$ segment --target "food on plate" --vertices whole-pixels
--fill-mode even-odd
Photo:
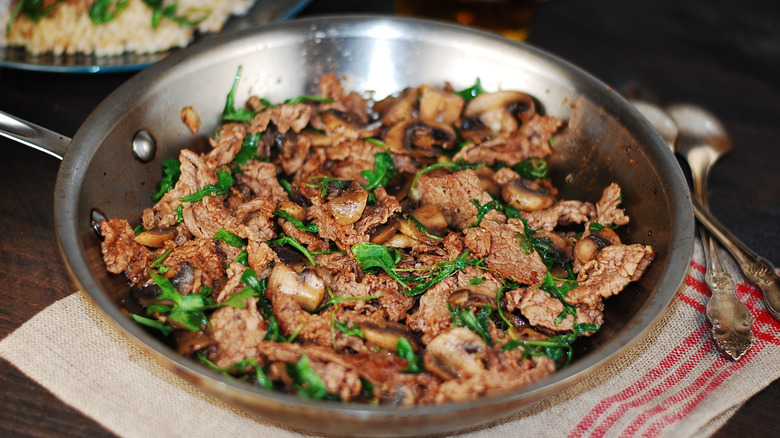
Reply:
[[[480,84],[458,92],[448,83],[410,87],[379,100],[344,90],[338,76],[323,74],[317,95],[298,96],[278,105],[253,95],[243,107],[235,107],[236,78],[222,115],[223,124],[210,135],[210,149],[202,154],[186,149],[163,163],[163,177],[151,208],[144,210],[135,229],[126,219],[116,218],[101,222],[103,260],[111,274],[125,274],[137,302],[131,318],[166,338],[179,352],[215,370],[272,390],[321,399],[405,406],[463,401],[507,391],[545,379],[570,362],[577,337],[593,335],[604,323],[604,301],[640,278],[655,256],[652,247],[621,241],[620,230],[630,219],[621,206],[621,188],[615,183],[597,190],[602,196],[595,202],[560,198],[547,173],[547,158],[554,153],[554,135],[564,128],[557,118],[544,114],[534,97],[519,91],[484,92]],[[199,131],[200,119],[189,106],[180,115],[191,132]]]
[[[0,0],[0,45],[24,47],[30,54],[37,55],[50,52],[55,55],[92,54],[100,56],[118,55],[127,52],[142,54],[159,52],[189,44],[196,32],[204,33],[220,31],[224,23],[233,15],[244,15],[256,0]]]

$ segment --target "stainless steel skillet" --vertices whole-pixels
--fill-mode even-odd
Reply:
[[[687,185],[674,157],[656,131],[633,107],[603,83],[566,62],[533,47],[462,27],[412,19],[350,16],[296,20],[207,41],[173,55],[139,73],[104,100],[86,120],[72,140],[14,119],[0,118],[3,135],[24,140],[63,158],[54,195],[55,223],[60,249],[75,281],[124,335],[199,388],[248,412],[288,426],[327,434],[389,436],[445,433],[494,421],[527,407],[563,389],[604,367],[644,336],[665,311],[684,276],[692,253],[694,222]],[[346,89],[372,90],[379,98],[408,86],[449,81],[457,90],[472,85],[478,77],[486,90],[517,89],[534,94],[546,112],[567,121],[566,133],[556,138],[556,158],[551,162],[552,176],[563,197],[596,201],[607,184],[618,181],[624,192],[624,204],[633,222],[621,231],[623,240],[653,245],[658,255],[643,279],[607,302],[606,323],[597,335],[584,344],[573,364],[544,382],[513,392],[472,402],[410,408],[350,405],[308,400],[258,389],[213,373],[183,357],[131,321],[121,309],[128,290],[123,278],[106,273],[92,222],[96,211],[109,217],[138,218],[142,209],[152,205],[149,197],[160,177],[160,163],[185,147],[197,147],[216,126],[238,66],[244,66],[236,102],[254,93],[275,102],[304,93],[315,93],[318,76],[327,71],[343,76]],[[204,121],[199,136],[194,137],[180,120],[180,110],[192,105]],[[134,143],[151,147],[136,155]]]

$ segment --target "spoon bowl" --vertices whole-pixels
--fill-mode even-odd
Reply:
[[[678,132],[678,139],[675,151],[685,158],[691,168],[694,181],[694,190],[700,192],[695,194],[705,206],[709,205],[705,197],[701,199],[700,195],[707,193],[707,182],[711,168],[718,159],[732,149],[733,145],[725,129],[716,116],[699,106],[688,104],[677,104],[667,107],[666,112],[676,125]],[[697,188],[696,180],[700,181],[701,186]]]
[[[669,146],[672,152],[676,152],[676,146],[679,130],[676,124],[666,112],[656,105],[645,101],[637,100],[630,101],[636,108],[651,124],[660,134]]]

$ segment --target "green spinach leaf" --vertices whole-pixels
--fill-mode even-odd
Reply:
[[[405,373],[420,373],[425,372],[425,369],[422,356],[415,353],[410,342],[406,339],[400,336],[396,344],[396,352],[400,358],[407,359],[407,366],[401,371]]]
[[[173,189],[175,185],[178,181],[181,175],[180,164],[178,158],[172,157],[162,162],[162,178],[157,192],[151,195],[153,201],[157,201],[161,199],[165,193]]]
[[[217,180],[216,184],[210,184],[205,186],[201,189],[190,195],[185,196],[181,198],[181,201],[186,202],[197,202],[208,196],[215,196],[227,194],[234,183],[234,180],[230,172],[224,169],[220,169],[217,173]]]
[[[276,216],[289,222],[294,226],[299,229],[306,232],[317,234],[319,231],[318,225],[315,223],[305,223],[288,212],[283,210],[277,210],[272,213]]]
[[[365,170],[360,173],[368,180],[368,184],[363,188],[368,192],[387,185],[397,174],[392,157],[388,152],[381,152],[374,155],[375,163],[375,170]]]
[[[308,357],[304,354],[300,358],[297,363],[288,363],[286,367],[287,372],[294,381],[298,395],[303,397],[315,399],[324,399],[329,396],[326,385],[322,379],[311,367]]]

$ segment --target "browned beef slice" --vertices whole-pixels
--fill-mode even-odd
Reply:
[[[595,209],[592,203],[570,200],[563,200],[555,203],[554,205],[547,209],[521,213],[521,216],[526,219],[530,228],[536,230],[543,229],[551,231],[556,227],[560,225],[567,225],[583,223],[587,222],[595,217]]]
[[[232,123],[223,126],[220,130],[217,140],[212,142],[213,149],[205,155],[204,159],[209,168],[214,169],[227,165],[233,161],[236,155],[241,149],[246,132],[244,125],[237,123]]]
[[[284,104],[266,109],[255,115],[250,128],[251,132],[262,132],[266,130],[269,123],[273,123],[279,132],[284,133],[292,129],[294,132],[299,133],[306,127],[315,111],[312,105],[307,103],[300,103],[298,104]]]
[[[415,188],[415,192],[421,193],[421,200],[423,204],[430,204],[437,205],[444,215],[450,225],[462,230],[469,227],[476,222],[478,211],[472,200],[476,200],[482,206],[493,199],[487,192],[483,190],[477,175],[473,170],[467,169],[461,171],[436,177],[421,178],[418,182],[419,187]],[[485,220],[502,221],[504,218],[504,214],[492,210],[485,215]]]
[[[621,191],[620,187],[615,182],[603,190],[601,199],[597,202],[596,207],[597,216],[596,221],[606,227],[614,225],[626,225],[629,221],[629,217],[625,213],[623,209],[619,208]]]
[[[297,240],[302,244],[306,246],[309,251],[327,251],[329,248],[329,243],[312,233],[306,232],[293,225],[292,223],[280,219],[279,222],[285,234]]]
[[[562,302],[545,291],[536,287],[530,287],[510,292],[510,294],[520,292],[522,297],[520,301],[519,309],[533,327],[544,327],[556,331],[571,331],[576,318],[571,314],[567,314],[563,320],[557,323],[557,319],[565,309]],[[582,324],[594,324],[601,325],[603,321],[603,302],[598,302],[595,306],[591,307],[584,305],[576,305],[577,323]]]
[[[273,213],[277,205],[276,201],[269,197],[259,197],[238,206],[235,210],[235,219],[240,223],[235,234],[253,241],[265,241],[271,239],[275,236],[273,217]]]
[[[368,169],[373,169],[375,165],[375,154],[385,151],[381,147],[368,142],[362,139],[347,139],[333,146],[324,149],[328,159],[333,161],[333,168],[330,170],[334,177],[347,180],[353,180],[364,181],[365,179],[360,173]]]
[[[465,229],[465,244],[475,258],[486,258],[486,264],[488,268],[496,270],[500,274],[521,284],[535,284],[541,282],[546,271],[546,267],[536,251],[525,252],[521,246],[518,237],[524,235],[524,228],[522,222],[516,219],[510,219],[507,224],[502,224],[488,220],[483,220],[479,227]]]
[[[267,197],[272,199],[277,203],[289,200],[289,196],[277,181],[277,172],[275,166],[270,163],[261,162],[256,160],[251,160],[241,167],[240,171],[235,174],[235,183],[245,195],[247,199],[251,199],[255,197]]]
[[[342,225],[335,220],[324,200],[320,196],[318,191],[311,192],[309,198],[312,204],[307,210],[307,219],[317,223],[320,237],[328,241],[334,241],[341,249],[346,249],[358,243],[368,241],[370,237],[367,233],[377,226],[384,223],[395,213],[401,210],[400,205],[395,197],[387,195],[383,188],[375,189],[376,201],[374,205],[366,207],[360,219],[353,224]]]
[[[566,301],[572,304],[584,304],[592,307],[600,300],[619,293],[629,282],[638,280],[653,259],[655,254],[651,247],[638,244],[625,245],[619,244],[605,247],[598,254],[595,260],[587,263],[581,268],[578,277],[579,287],[569,291]]]
[[[384,188],[380,188],[374,189],[375,201],[374,205],[367,206],[361,218],[354,224],[354,228],[360,233],[364,234],[370,231],[379,225],[387,223],[388,219],[402,210],[401,206],[396,198],[387,194]]]
[[[540,381],[554,374],[556,369],[554,361],[545,356],[537,356],[520,360],[521,350],[515,350],[510,352],[492,353],[485,369],[480,372],[458,379],[449,380],[445,382],[431,395],[435,403],[454,402],[469,400],[504,392]]]
[[[368,301],[364,300],[344,301],[340,303],[340,308],[348,308],[357,312],[370,313],[378,304],[386,318],[392,321],[400,321],[406,316],[406,312],[411,309],[414,303],[414,299],[402,293],[400,285],[386,274],[375,275],[366,273],[360,280],[355,272],[350,270],[342,270],[334,273],[330,280],[329,284],[335,296],[362,298],[379,295],[378,299]]]
[[[407,324],[411,329],[422,333],[421,340],[423,344],[427,344],[434,338],[444,331],[451,327],[451,316],[447,307],[447,299],[457,286],[458,282],[456,277],[452,276],[434,285],[420,297],[418,309],[412,314],[407,317]]]
[[[216,294],[216,302],[224,302],[232,294],[241,290],[244,286],[241,280],[242,275],[246,269],[244,265],[238,262],[232,262],[226,270],[227,280],[226,282]]]
[[[266,278],[270,273],[270,269],[269,264],[273,262],[278,262],[278,258],[276,254],[267,243],[251,240],[248,244],[247,249],[248,261],[249,267],[253,269],[259,278]]]
[[[201,286],[208,286],[214,288],[218,280],[223,279],[226,275],[225,271],[216,248],[216,244],[214,239],[194,239],[186,242],[179,246],[175,247],[162,263],[176,272],[181,264],[185,262],[190,264],[195,271],[198,281]],[[192,290],[198,293],[201,288],[197,287]]]
[[[182,210],[182,215],[184,219],[184,223],[189,231],[195,238],[202,239],[209,239],[213,238],[215,233],[222,228],[226,228],[229,232],[239,235],[245,234],[239,230],[237,220],[227,208],[223,204],[221,199],[210,197],[205,197],[200,201],[191,204],[187,203]]]
[[[246,308],[236,308],[229,306],[218,308],[209,318],[211,335],[217,343],[218,350],[215,364],[220,367],[227,367],[247,358],[255,358],[260,357],[261,349],[267,330],[265,322],[257,307],[257,298],[248,298]]]
[[[179,158],[181,175],[173,189],[164,194],[162,198],[152,208],[146,209],[143,213],[143,224],[146,229],[163,228],[176,226],[178,219],[177,209],[182,203],[180,198],[194,193],[205,186],[216,182],[216,173],[214,169],[208,166],[200,155],[186,149],[181,151]]]
[[[309,153],[311,146],[311,141],[309,137],[302,135],[288,135],[283,144],[282,152],[279,157],[279,161],[285,174],[291,175],[301,169]]]
[[[104,238],[101,244],[101,250],[108,271],[114,274],[125,272],[128,279],[132,285],[137,285],[149,277],[145,271],[153,256],[151,250],[135,241],[135,233],[126,220],[113,219],[101,222],[100,231]]]
[[[486,162],[490,165],[501,162],[511,165],[517,164],[530,157],[544,157],[551,154],[549,143],[550,137],[557,131],[561,123],[556,117],[535,115],[512,136],[505,138],[490,137],[490,144],[472,144],[465,147],[455,155],[453,159],[463,159],[470,162]]]
[[[296,339],[304,342],[308,342],[328,346],[333,344],[333,335],[331,331],[331,322],[329,313],[316,314],[311,314],[301,308],[293,296],[283,293],[280,293],[269,296],[273,306],[273,312],[284,335],[288,337],[297,332]]]

